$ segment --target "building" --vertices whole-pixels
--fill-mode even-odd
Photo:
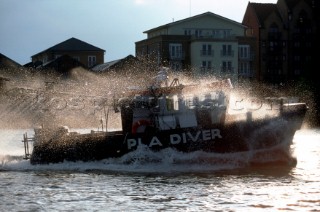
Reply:
[[[63,55],[53,60],[51,60],[35,68],[42,70],[45,70],[47,74],[52,72],[53,71],[60,76],[67,77],[69,77],[70,73],[70,71],[74,68],[79,67],[86,68],[86,66],[81,63],[76,59],[66,54]]]
[[[96,73],[101,73],[114,72],[118,72],[116,73],[122,72],[129,71],[133,69],[137,66],[139,62],[137,58],[132,55],[129,55],[124,58],[119,59],[108,62],[102,64],[98,64],[90,69]]]
[[[248,33],[255,38],[255,42],[254,47],[256,56],[255,59],[255,77],[258,81],[265,82],[276,85],[281,84],[287,84],[295,87],[297,94],[300,94],[302,99],[307,102],[311,109],[309,115],[309,120],[311,125],[320,126],[320,110],[320,84],[318,83],[317,64],[317,48],[319,45],[319,26],[320,22],[319,17],[319,0],[278,0],[276,4],[254,3],[249,2],[246,9],[242,23],[248,27]],[[312,98],[307,96],[312,94]]]
[[[104,63],[104,56],[105,50],[97,47],[75,38],[71,38],[67,40],[53,46],[32,56],[31,58],[33,64],[47,64],[64,55],[67,55],[82,64],[87,68],[91,68],[97,64],[101,64]]]
[[[15,61],[0,53],[0,69],[12,69],[21,68],[21,65]]]
[[[6,86],[7,82],[10,78],[15,77],[19,77],[20,74],[22,70],[22,66],[20,64],[4,55],[0,53],[0,92],[4,90]]]
[[[315,52],[317,27],[317,23],[315,17],[315,0],[278,0],[277,4],[255,3],[249,2],[243,19],[242,23],[248,27],[248,35],[255,37],[254,47],[255,51],[256,59],[254,67],[255,72],[254,76],[257,80],[275,84],[303,78],[313,78],[312,67],[315,62]]]
[[[250,43],[245,37],[246,27],[240,23],[223,17],[210,12],[205,13],[167,24],[145,31],[147,35],[147,39],[136,42],[136,56],[140,59],[145,59],[155,64],[168,66],[172,69],[177,71],[188,70],[197,75],[210,74],[221,77],[229,77],[234,80],[238,80],[239,48],[246,51],[241,51],[247,57],[243,57],[241,70],[243,74],[249,76],[252,71],[250,70],[252,59]]]

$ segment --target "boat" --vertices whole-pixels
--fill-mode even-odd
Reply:
[[[232,100],[231,95],[234,89],[230,79],[214,80],[205,84],[181,84],[178,78],[174,78],[169,84],[168,69],[162,68],[147,88],[132,87],[125,91],[123,95],[113,101],[112,107],[121,117],[122,129],[111,131],[105,130],[86,133],[72,132],[65,125],[56,128],[38,127],[34,129],[34,137],[31,139],[24,135],[24,139],[26,158],[30,160],[31,164],[39,164],[60,163],[66,161],[93,161],[124,156],[142,146],[156,152],[168,148],[183,152],[192,152],[199,151],[223,154],[233,153],[272,148],[278,145],[285,145],[288,149],[292,143],[295,132],[301,128],[308,108],[305,102],[291,102],[286,97],[276,98],[265,98],[258,105],[256,100],[251,100],[250,107],[244,107],[243,100]],[[33,141],[32,153],[29,153],[29,141]],[[106,123],[108,118],[106,112]]]

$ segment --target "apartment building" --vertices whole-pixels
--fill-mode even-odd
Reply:
[[[261,3],[248,3],[247,8],[242,23],[248,27],[248,35],[255,37],[254,45],[256,60],[254,67],[255,72],[254,76],[257,80],[277,84],[284,82],[305,78],[311,78],[314,74],[313,64],[315,64],[315,52],[317,28],[316,16],[315,12],[316,8],[316,0],[278,0],[277,4]]]
[[[314,0],[278,0],[277,4],[248,2],[242,24],[209,12],[170,23],[145,31],[147,39],[136,42],[136,57],[144,58],[158,65],[166,65],[177,71],[189,71],[197,75],[210,74],[220,77],[229,77],[236,81],[240,79],[245,79],[261,81],[273,84],[278,84],[303,78],[312,79],[315,75],[314,67],[316,63],[316,48],[318,44],[319,24],[318,2]]]
[[[241,72],[243,76],[250,77],[251,70],[252,56],[249,39],[245,38],[246,27],[242,24],[210,12],[205,13],[167,24],[145,31],[147,35],[147,39],[136,42],[136,56],[147,60],[158,65],[167,65],[172,69],[178,71],[189,71],[195,75],[204,75],[208,74],[220,77],[228,77],[237,80],[239,76],[239,52],[242,57]]]

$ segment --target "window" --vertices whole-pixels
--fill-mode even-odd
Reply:
[[[242,76],[249,76],[250,70],[250,64],[247,62],[243,62],[239,63],[239,75]]]
[[[301,61],[300,60],[300,55],[295,55],[294,57],[294,61],[297,62]]]
[[[283,61],[286,61],[286,55],[283,55],[282,57]]]
[[[202,45],[202,54],[200,55],[207,55],[206,45],[204,45],[206,44]]]
[[[222,70],[220,71],[225,72],[232,73],[233,72],[232,67],[232,62],[230,61],[223,61],[222,64]]]
[[[222,56],[232,56],[232,46],[230,45],[223,45],[222,48]]]
[[[283,41],[282,44],[283,47],[287,46],[286,45],[286,41]]]
[[[212,46],[211,44],[204,44],[202,45],[201,56],[211,56],[213,55]]]
[[[207,45],[207,49],[208,51],[207,50],[208,55],[212,55],[212,48],[211,44],[209,44]]]
[[[170,58],[173,59],[178,59],[180,58],[181,60],[182,56],[182,44],[180,44],[170,43],[169,46],[169,50]]]
[[[212,33],[214,38],[218,38],[222,37],[220,31],[220,30],[215,29],[215,30],[212,31]]]
[[[207,65],[206,66],[207,62],[206,61],[202,61],[202,68],[205,68]]]
[[[195,36],[198,37],[202,37],[202,30],[197,30],[199,29],[195,30]]]
[[[270,26],[270,28],[268,30],[268,39],[275,40],[275,39],[277,40],[281,38],[281,34],[279,28],[276,23],[272,23]]]
[[[191,30],[189,29],[185,29],[184,32],[185,35],[191,35]]]
[[[223,36],[224,38],[228,38],[230,35],[230,31],[232,30],[223,30]]]
[[[269,49],[270,51],[274,51],[278,46],[278,42],[274,41],[270,41],[269,44]]]
[[[250,46],[248,45],[243,45],[239,46],[239,58],[243,59],[247,59],[251,58],[249,57],[250,53],[249,55],[250,51]]]
[[[91,67],[95,65],[96,63],[96,56],[88,56],[88,67]]]
[[[212,69],[212,62],[210,61],[202,61],[201,71],[205,72],[206,71],[211,71]]]

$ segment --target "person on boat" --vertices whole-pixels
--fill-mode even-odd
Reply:
[[[169,77],[168,76],[168,72],[169,68],[167,67],[161,67],[160,70],[154,78],[153,76],[154,83],[153,81],[153,86],[156,87],[161,87],[163,86],[168,87],[168,81]]]

